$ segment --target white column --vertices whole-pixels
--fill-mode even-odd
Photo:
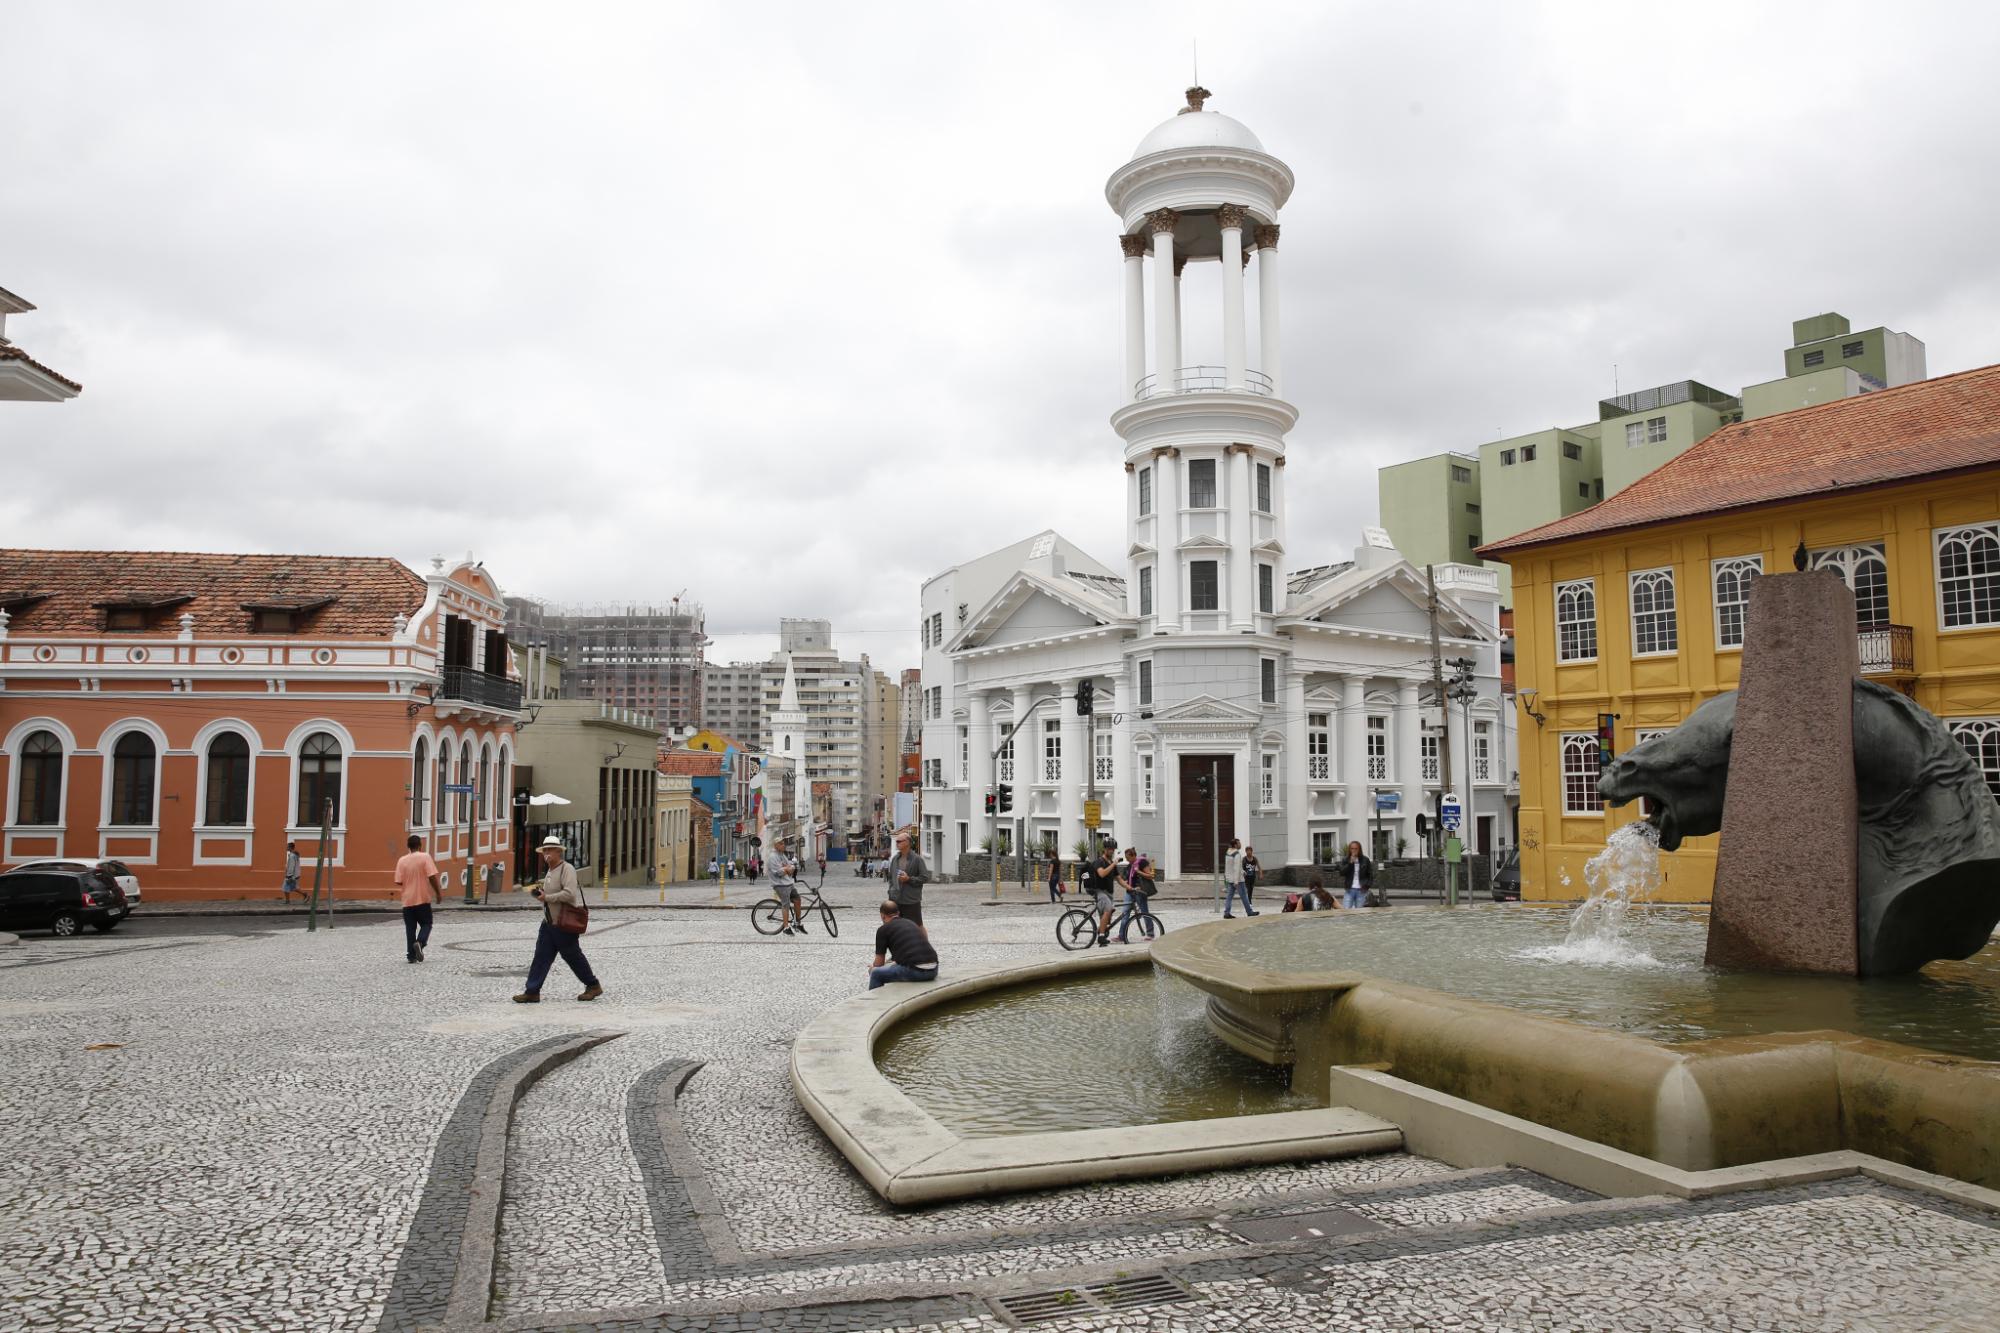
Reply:
[[[1144,257],[1147,250],[1144,235],[1132,234],[1119,237],[1124,257],[1125,355],[1125,378],[1118,401],[1129,402],[1136,398],[1138,382],[1145,376]]]
[[[1154,272],[1154,339],[1155,393],[1170,393],[1178,389],[1175,373],[1179,366],[1178,299],[1178,278],[1174,257],[1173,230],[1179,215],[1172,210],[1163,209],[1147,215],[1147,223],[1152,235]]]
[[[1224,358],[1228,388],[1237,389],[1244,387],[1247,361],[1242,236],[1242,224],[1246,216],[1244,208],[1234,205],[1223,205],[1216,211],[1221,230],[1221,248]]]
[[[1086,731],[1087,720],[1076,711],[1075,694],[1079,678],[1072,677],[1060,681],[1062,696],[1058,704],[1061,720],[1061,776],[1058,805],[1060,820],[1059,844],[1063,856],[1068,857],[1074,844],[1084,836],[1082,800],[1089,759]]]
[[[1337,774],[1346,791],[1347,830],[1345,840],[1360,840],[1366,849],[1369,843],[1365,830],[1373,812],[1371,804],[1366,762],[1366,681],[1360,677],[1350,676],[1343,679],[1341,705],[1336,724],[1339,750]]]
[[[1153,454],[1156,521],[1155,599],[1156,631],[1179,633],[1182,627],[1181,563],[1177,545],[1181,539],[1181,509],[1182,505],[1181,462],[1179,449],[1167,448]]]
[[[1397,704],[1392,725],[1394,749],[1391,771],[1403,793],[1397,826],[1399,831],[1414,844],[1413,821],[1416,814],[1424,809],[1425,785],[1422,778],[1421,755],[1422,718],[1420,700],[1420,683],[1412,678],[1398,682]]]
[[[1310,808],[1310,789],[1307,776],[1307,755],[1306,676],[1293,659],[1286,672],[1282,697],[1285,714],[1285,744],[1281,796],[1285,819],[1286,837],[1285,864],[1310,864],[1309,812]]]
[[[1230,545],[1228,607],[1228,622],[1232,629],[1253,630],[1255,626],[1254,561],[1251,512],[1254,501],[1250,447],[1233,443],[1227,450],[1228,478],[1228,538]]]
[[[986,796],[994,789],[993,747],[995,743],[989,710],[988,691],[974,690],[968,693],[968,770],[969,838],[974,849],[990,835],[991,825],[985,811]]]
[[[1029,687],[1017,687],[1012,691],[1013,723],[1018,729],[1013,735],[1013,811],[1002,819],[1019,821],[1024,841],[1033,835],[1028,813],[1032,804],[1032,794],[1039,770],[1038,718],[1028,718],[1028,711],[1033,704],[1032,691]]]
[[[1134,846],[1137,842],[1135,810],[1136,792],[1136,759],[1132,739],[1137,710],[1136,666],[1129,656],[1124,661],[1112,685],[1114,696],[1111,704],[1116,710],[1112,745],[1113,775],[1110,786],[1110,805],[1116,833],[1121,846]]]
[[[1174,272],[1175,367],[1182,367],[1188,364],[1185,348],[1185,330],[1182,298],[1184,269],[1188,260],[1184,257],[1176,260]]]
[[[1274,394],[1282,396],[1277,247],[1280,227],[1274,225],[1258,225],[1255,234],[1259,275],[1260,322],[1260,369],[1271,380]]]

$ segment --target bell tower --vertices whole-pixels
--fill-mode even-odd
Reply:
[[[1123,442],[1128,504],[1128,612],[1140,620],[1140,634],[1269,633],[1284,604],[1285,517],[1283,491],[1286,436],[1298,413],[1282,396],[1278,276],[1279,211],[1293,190],[1294,176],[1240,121],[1205,108],[1207,89],[1188,88],[1186,106],[1143,138],[1131,159],[1110,176],[1105,195],[1120,219],[1124,271],[1125,371],[1112,424]],[[1183,303],[1183,275],[1187,264],[1220,264],[1220,309],[1188,310]],[[1183,330],[1201,318],[1220,322],[1222,365],[1188,364]],[[1247,326],[1246,275],[1255,260],[1258,335],[1253,348]]]

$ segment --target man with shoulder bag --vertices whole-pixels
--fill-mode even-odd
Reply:
[[[580,946],[580,937],[588,926],[588,913],[574,868],[565,861],[562,840],[549,835],[538,848],[547,871],[541,884],[530,892],[542,902],[543,912],[533,957],[524,991],[512,997],[515,1003],[540,1003],[540,991],[556,957],[560,956],[585,988],[577,1000],[594,1002],[604,991]]]

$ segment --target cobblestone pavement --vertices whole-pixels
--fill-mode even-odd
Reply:
[[[0,1109],[13,1129],[0,1165],[0,1328],[85,1330],[466,1328],[1000,1330],[1039,1310],[1056,1330],[1991,1328],[2000,1267],[2000,1219],[1858,1178],[1708,1201],[1600,1200],[1521,1170],[1460,1171],[1408,1153],[1091,1186],[911,1210],[889,1209],[834,1153],[792,1098],[786,1069],[791,1038],[810,1015],[863,987],[873,919],[860,887],[829,884],[831,898],[852,904],[841,940],[754,938],[741,913],[604,910],[585,943],[609,994],[584,1006],[560,964],[540,1006],[514,1006],[534,921],[515,914],[443,914],[426,964],[403,963],[400,924],[344,922],[329,932],[266,919],[238,928],[154,921],[142,932],[63,941],[34,936],[0,949]],[[930,916],[946,969],[1054,955],[1049,909],[946,900]],[[504,1196],[479,1174],[483,1141],[507,1161]],[[1207,918],[1169,905],[1170,927]]]

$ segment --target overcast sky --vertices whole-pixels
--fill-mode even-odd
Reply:
[[[831,618],[841,646],[891,669],[915,664],[918,584],[949,565],[1051,526],[1119,565],[1124,510],[1118,443],[1107,422],[1122,374],[1120,257],[1103,182],[1181,101],[1198,38],[1201,82],[1298,175],[1283,234],[1287,394],[1302,408],[1286,473],[1295,563],[1340,558],[1374,517],[1378,465],[1590,417],[1605,394],[1687,377],[1730,389],[1780,375],[1792,319],[1830,309],[1924,339],[1933,375],[1999,361],[2000,9],[1989,5],[1292,5],[445,3],[11,3],[4,13],[7,117],[0,135],[0,284],[42,307],[9,323],[19,345],[86,387],[65,405],[0,404],[7,544],[394,554],[421,568],[432,553],[476,552],[509,591],[580,601],[703,601],[718,660],[768,652],[780,615]]]

